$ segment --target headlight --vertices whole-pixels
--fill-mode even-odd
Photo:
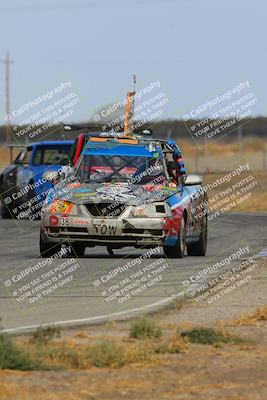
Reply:
[[[52,213],[57,213],[72,214],[77,215],[78,213],[77,206],[73,203],[68,201],[56,199],[53,202],[49,209],[49,212]]]
[[[46,171],[42,174],[42,178],[49,182],[53,182],[54,180],[58,179],[58,175],[59,175],[57,171],[53,171],[51,169],[50,171]]]

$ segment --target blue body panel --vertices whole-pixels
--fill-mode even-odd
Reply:
[[[48,141],[38,142],[31,144],[26,147],[28,149],[32,149],[32,153],[31,157],[27,166],[19,166],[18,170],[18,174],[17,181],[18,185],[22,187],[28,184],[29,182],[38,183],[34,189],[35,196],[40,195],[40,201],[44,201],[48,190],[53,187],[52,183],[47,181],[41,183],[43,178],[43,174],[47,171],[57,171],[61,168],[61,164],[48,164],[34,165],[33,162],[35,155],[36,151],[42,147],[46,148],[50,146],[70,146],[75,142],[72,140],[64,140],[60,141]]]
[[[163,155],[161,149],[158,147],[154,146],[153,150],[149,150],[149,145],[145,145],[139,144],[137,145],[121,144],[117,143],[108,142],[104,148],[103,143],[87,142],[86,146],[82,152],[82,155],[103,155],[114,156],[116,155],[148,157],[159,157]]]

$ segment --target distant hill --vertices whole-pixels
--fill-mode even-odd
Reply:
[[[185,122],[181,120],[173,120],[169,119],[169,120],[154,121],[154,122],[145,124],[144,128],[152,127],[154,137],[163,138],[170,136],[175,139],[183,138],[184,139],[191,139],[190,127],[200,121],[188,121],[185,125]],[[13,143],[25,143],[25,138],[29,136],[28,142],[44,140],[56,140],[64,138],[68,139],[71,138],[76,137],[77,133],[73,132],[64,132],[61,126],[55,126],[45,129],[39,129],[43,132],[36,135],[35,133],[38,128],[37,126],[34,130],[28,129],[26,125],[24,129],[28,132],[21,136],[17,135],[18,130],[15,132],[13,127],[13,132],[10,136]],[[243,137],[249,137],[253,136],[261,138],[267,138],[267,117],[258,117],[248,120],[241,120],[239,123],[242,128],[242,133]],[[237,135],[237,123],[224,132],[224,140],[229,141],[234,140]],[[5,139],[5,126],[0,126],[0,143],[4,143]],[[200,140],[203,140],[204,136],[200,136]]]

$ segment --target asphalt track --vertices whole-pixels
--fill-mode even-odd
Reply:
[[[267,214],[261,213],[239,213],[218,218],[210,223],[209,230],[208,249],[206,257],[190,257],[186,256],[182,259],[166,260],[162,252],[145,259],[139,258],[149,250],[127,248],[115,251],[116,256],[111,258],[104,247],[97,247],[87,250],[85,256],[70,263],[64,270],[74,267],[72,271],[57,280],[63,284],[49,293],[41,291],[44,295],[33,303],[29,303],[29,298],[23,298],[28,290],[26,286],[31,289],[51,280],[50,271],[58,269],[57,274],[63,271],[59,267],[71,258],[60,258],[25,276],[19,275],[22,271],[43,261],[39,254],[39,222],[4,220],[0,220],[0,311],[1,325],[6,331],[15,333],[26,330],[33,329],[38,326],[53,323],[59,323],[65,325],[83,324],[131,316],[149,309],[155,309],[167,303],[171,297],[184,292],[186,288],[184,282],[195,276],[197,272],[215,264],[240,249],[247,247],[248,252],[232,263],[247,259],[251,255],[256,255],[267,246]],[[124,266],[137,259],[141,259],[140,264],[134,264],[125,271],[113,276],[107,281],[108,274],[120,266]],[[138,275],[139,270],[146,271],[147,281],[152,282],[146,288]],[[125,290],[124,294],[111,299],[118,289]],[[200,279],[195,285],[190,285],[190,289],[202,283]],[[230,266],[226,265],[220,268],[220,273]],[[133,293],[129,288],[131,284],[135,284]],[[106,282],[100,280],[104,275]],[[149,267],[154,262],[155,267]],[[130,292],[132,297],[126,297]],[[51,287],[52,283],[44,291]],[[121,302],[117,300],[124,298]],[[71,281],[67,280],[71,276]]]

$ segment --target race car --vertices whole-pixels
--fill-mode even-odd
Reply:
[[[86,247],[106,246],[110,255],[114,255],[112,250],[130,246],[137,248],[147,248],[162,246],[166,256],[170,258],[182,258],[187,250],[187,255],[198,256],[205,256],[207,246],[207,195],[201,188],[202,178],[197,175],[186,175],[180,149],[173,140],[168,141],[146,138],[140,135],[127,135],[121,136],[113,136],[93,135],[88,137],[72,175],[66,178],[53,188],[47,197],[42,210],[40,234],[40,255],[46,258],[60,251],[62,245],[71,245],[71,254],[79,257],[84,255]]]
[[[12,145],[10,147],[11,151],[14,147],[21,147],[21,150],[13,162],[12,159],[10,165],[5,168],[0,175],[0,213],[2,218],[17,218],[19,219],[27,217],[31,219],[38,219],[42,205],[48,192],[52,186],[51,178],[55,172],[61,169],[62,164],[69,162],[69,153],[74,142],[73,140],[61,140],[59,141],[45,141],[32,143],[26,146]]]

